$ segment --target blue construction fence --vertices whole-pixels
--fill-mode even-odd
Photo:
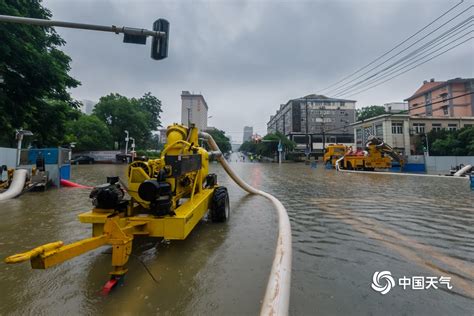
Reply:
[[[49,178],[53,181],[54,185],[59,187],[61,179],[69,180],[71,177],[71,164],[70,162],[71,150],[67,148],[34,148],[30,149],[22,149],[20,156],[20,166],[33,166],[36,164],[38,157],[42,157],[45,163],[45,169],[49,174]]]

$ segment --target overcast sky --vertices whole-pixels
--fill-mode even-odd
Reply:
[[[138,97],[149,91],[162,100],[164,111],[162,117],[164,126],[180,120],[180,91],[185,90],[203,94],[209,106],[209,125],[225,130],[236,141],[241,141],[243,125],[254,126],[254,131],[264,135],[269,116],[275,113],[280,104],[294,98],[317,92],[373,60],[430,22],[458,1],[437,0],[380,1],[158,1],[46,0],[43,4],[52,11],[54,19],[97,24],[125,26],[151,29],[153,21],[165,17],[171,25],[169,58],[157,62],[150,58],[150,38],[146,46],[122,43],[122,35],[58,28],[57,30],[67,43],[64,49],[72,59],[72,75],[83,83],[71,92],[74,98],[98,101],[101,96],[114,92],[131,97]],[[352,98],[357,100],[357,107],[403,100],[409,96],[427,79],[445,80],[457,77],[474,77],[474,40],[467,43],[396,79]],[[456,9],[456,13],[474,3],[468,0]],[[471,9],[463,18],[473,14]]]

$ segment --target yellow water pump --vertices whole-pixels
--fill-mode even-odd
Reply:
[[[111,278],[104,287],[103,291],[106,295],[127,272],[126,265],[131,254],[133,237],[138,235],[176,240],[185,239],[201,219],[208,213],[213,222],[223,222],[229,219],[230,212],[229,199],[227,189],[217,184],[217,175],[208,173],[209,159],[214,155],[220,155],[220,152],[209,152],[199,145],[198,128],[175,124],[167,127],[167,142],[159,159],[143,160],[136,160],[129,164],[127,170],[128,184],[122,183],[118,177],[108,177],[108,183],[94,188],[90,195],[94,206],[91,211],[79,215],[79,221],[92,224],[92,237],[66,245],[59,241],[44,245],[27,252],[11,256],[5,259],[5,263],[17,263],[30,260],[32,268],[45,269],[102,246],[112,245],[112,265]],[[125,192],[129,195],[127,199]]]

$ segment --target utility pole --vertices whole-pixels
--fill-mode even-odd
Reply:
[[[428,135],[425,131],[424,136],[425,134],[426,144],[426,149],[427,155],[429,158],[429,142]]]
[[[279,158],[279,162],[280,166],[282,162],[282,152],[283,150],[281,140],[280,138],[278,145]]]
[[[322,134],[323,142],[323,154],[324,156],[325,146],[326,139],[325,136],[325,107],[323,106],[321,106],[320,111],[320,116],[322,120],[321,125]]]

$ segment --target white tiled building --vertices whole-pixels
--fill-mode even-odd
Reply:
[[[397,151],[405,155],[415,154],[414,138],[429,132],[434,129],[441,129],[456,130],[466,126],[474,126],[474,117],[424,117],[410,116],[407,114],[385,114],[350,124],[354,128],[355,142],[356,148],[364,148],[369,135],[374,135],[384,140],[387,144],[391,146]]]

